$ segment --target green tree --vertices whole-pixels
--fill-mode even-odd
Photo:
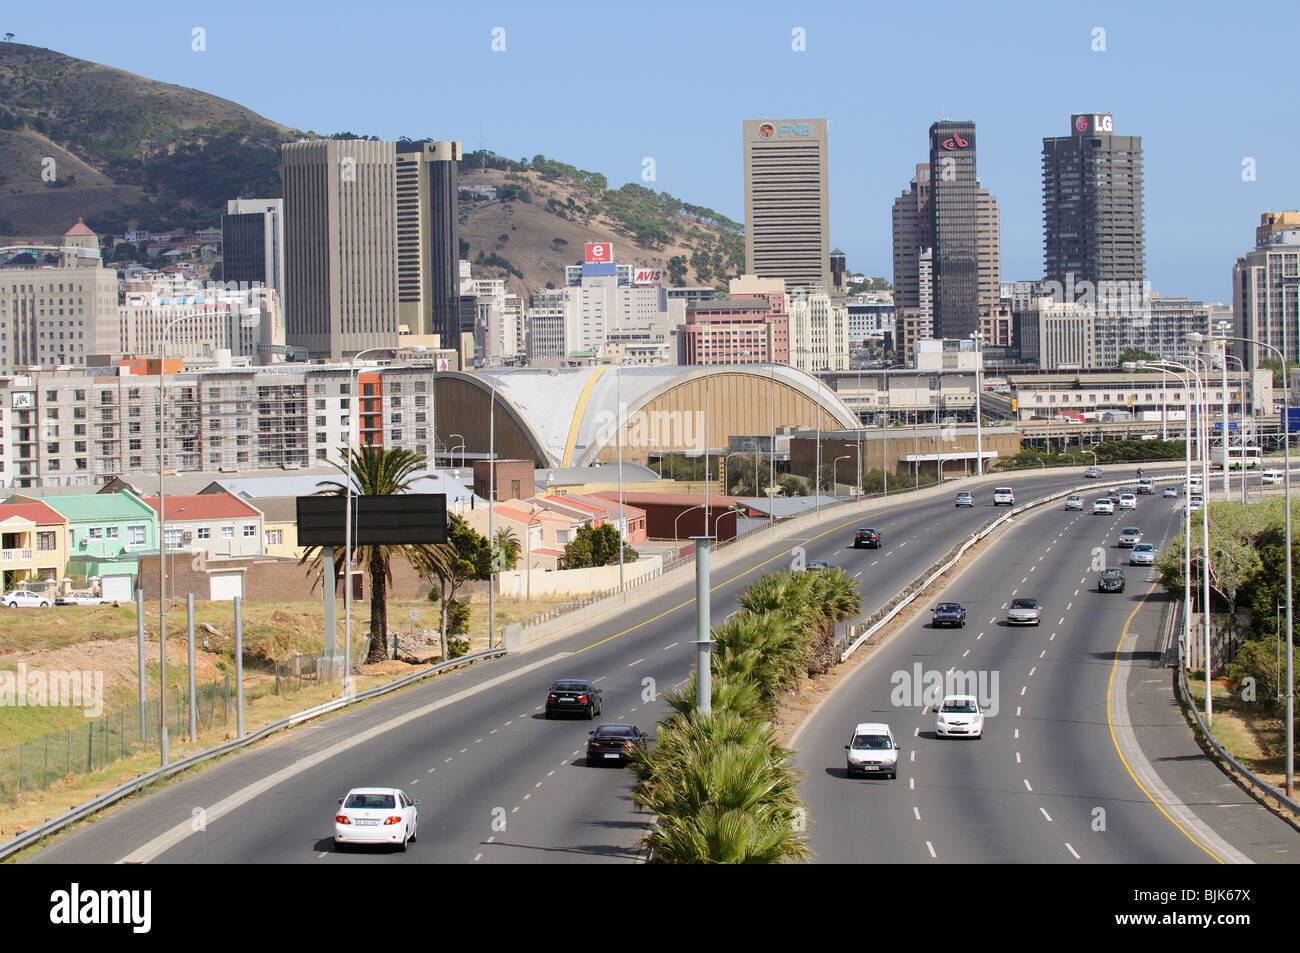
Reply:
[[[495,571],[510,571],[516,567],[522,548],[514,529],[510,527],[504,527],[497,530],[495,540],[499,563]]]
[[[783,494],[788,497],[803,496],[808,496],[808,489],[803,480],[796,476],[792,475],[787,475],[779,480],[778,484]]]
[[[448,541],[437,548],[437,559],[429,559],[424,566],[427,578],[436,579],[442,610],[440,632],[442,658],[449,659],[448,614],[449,603],[456,601],[456,595],[470,580],[485,580],[491,577],[492,552],[487,539],[470,527],[463,518],[455,514],[448,514]]]
[[[596,530],[586,524],[579,527],[574,539],[565,548],[565,568],[586,568],[618,564],[620,535],[618,529],[611,523],[606,523]],[[624,541],[623,546],[624,562],[635,562],[639,554]]]
[[[387,603],[387,586],[391,581],[391,560],[398,555],[420,570],[443,563],[444,557],[435,543],[354,546],[352,553],[355,564],[368,570],[371,585],[370,638],[366,662],[379,662],[388,658],[386,613]],[[404,449],[364,447],[352,452],[348,467],[338,463],[332,464],[352,486],[353,496],[387,496],[408,493],[417,474],[425,468],[425,455]],[[312,546],[305,549],[299,565],[307,563],[313,573],[321,571],[322,547]],[[315,495],[342,496],[347,494],[347,482],[320,481]],[[335,547],[332,580],[337,580],[347,555],[342,547]],[[340,448],[342,458],[348,461],[347,450]]]
[[[1283,376],[1281,363],[1277,358],[1270,358],[1258,360],[1258,366],[1262,369],[1270,369],[1273,373],[1273,385],[1276,390],[1283,386]],[[1287,363],[1287,373],[1289,380],[1296,380],[1295,371],[1300,368],[1300,364]]]
[[[1157,356],[1139,348],[1126,348],[1120,355],[1116,364],[1117,367],[1121,367],[1126,363],[1142,361],[1153,361],[1158,360]]]

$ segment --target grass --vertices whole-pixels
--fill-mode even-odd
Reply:
[[[1281,787],[1285,780],[1285,735],[1283,719],[1256,711],[1230,691],[1222,680],[1216,679],[1213,684],[1213,717],[1211,730],[1216,742],[1236,759],[1268,783]],[[1200,673],[1189,673],[1187,682],[1190,696],[1203,716],[1205,695],[1204,675]]]

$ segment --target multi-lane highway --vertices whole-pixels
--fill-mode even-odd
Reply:
[[[1105,727],[1106,682],[1117,641],[1147,571],[1129,572],[1130,591],[1115,598],[1092,593],[1091,546],[1114,545],[1114,528],[1134,520],[1157,539],[1174,524],[1172,502],[1145,497],[1137,516],[1095,517],[1050,510],[1018,521],[943,596],[967,603],[972,613],[967,629],[936,632],[914,624],[881,649],[831,697],[799,738],[812,845],[819,860],[1053,861],[1198,861],[1208,855],[1157,816],[1124,771]],[[115,810],[34,855],[36,862],[147,862],[468,863],[632,861],[646,818],[632,807],[626,772],[585,767],[586,720],[544,720],[541,703],[552,680],[571,675],[596,680],[605,698],[602,722],[633,722],[649,732],[664,710],[656,695],[686,677],[694,661],[692,588],[689,583],[531,651],[446,676],[296,731]],[[951,495],[904,501],[862,516],[834,510],[805,537],[776,541],[714,573],[712,614],[717,621],[733,610],[740,591],[764,572],[788,566],[792,547],[802,545],[808,559],[827,559],[860,580],[866,615],[991,514],[991,486],[1011,480],[972,481],[978,506],[955,509]],[[1000,709],[982,742],[940,742],[912,733],[932,731],[932,715],[889,704],[889,673],[922,665],[997,671]],[[397,786],[420,801],[420,839],[404,854],[335,852],[330,841],[337,798],[363,784]],[[855,721],[889,720],[907,748],[897,782],[844,780],[842,746]],[[998,624],[1011,592],[1037,595],[1048,608],[1041,628],[1012,631]],[[1048,472],[1014,478],[1020,502],[1080,483],[1077,473]],[[852,529],[874,525],[885,535],[881,550],[852,550]],[[1106,810],[1106,837],[1089,832],[1093,809]]]

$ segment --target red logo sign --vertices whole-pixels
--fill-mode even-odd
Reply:
[[[765,122],[759,126],[758,131],[760,138],[765,139],[770,139],[775,135],[776,131],[774,124]]]
[[[1080,132],[1087,132],[1089,124],[1088,116],[1081,115],[1075,118],[1075,129]]]
[[[612,252],[612,245],[605,243],[586,243],[585,248],[585,261],[588,263],[609,263],[613,261]]]
[[[963,140],[958,133],[954,133],[951,137],[945,140],[942,144],[944,149],[952,150],[964,148],[968,145],[967,141]]]
[[[633,281],[635,285],[654,285],[662,283],[663,269],[659,268],[637,268],[634,273],[634,279]]]

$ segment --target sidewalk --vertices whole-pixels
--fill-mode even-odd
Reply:
[[[1160,644],[1162,615],[1168,600],[1163,594],[1153,593],[1144,603],[1130,625],[1131,662],[1125,687],[1129,718],[1142,753],[1175,798],[1237,850],[1256,863],[1300,863],[1300,832],[1265,808],[1227,776],[1199,747],[1182,713],[1174,692],[1175,671]]]

